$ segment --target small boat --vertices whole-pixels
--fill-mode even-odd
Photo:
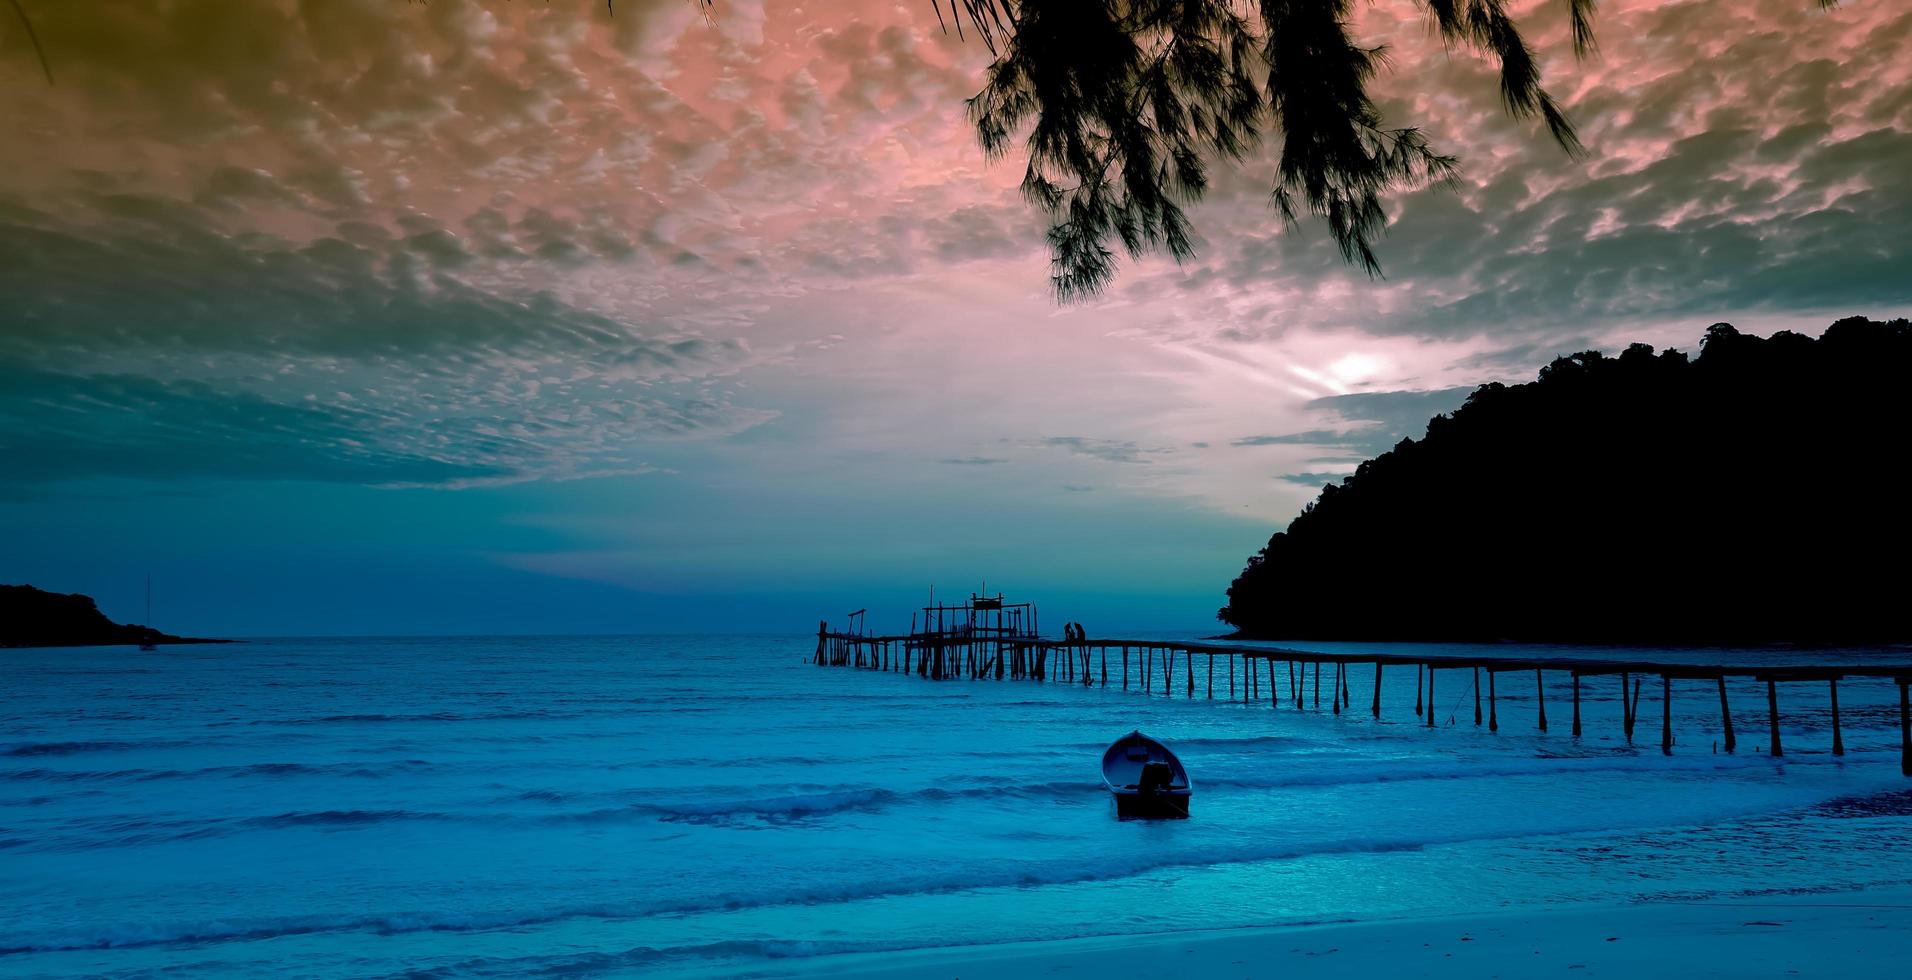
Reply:
[[[1102,762],[1103,778],[1115,801],[1118,817],[1185,818],[1190,814],[1191,782],[1180,760],[1163,744],[1137,730],[1119,739],[1105,751]]]

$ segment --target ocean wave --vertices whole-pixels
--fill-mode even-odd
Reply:
[[[1308,740],[1290,736],[1270,735],[1263,736],[1191,738],[1175,740],[1173,744],[1175,748],[1218,749],[1258,749],[1307,744]]]
[[[755,798],[670,802],[636,802],[626,805],[552,816],[552,820],[588,822],[627,819],[633,816],[652,816],[665,821],[722,824],[744,819],[781,823],[850,812],[873,812],[901,805],[999,797],[1024,800],[1078,797],[1100,793],[1104,789],[1097,783],[1071,781],[993,786],[939,787],[905,790],[871,787]]]
[[[822,956],[901,951],[919,947],[903,942],[796,940],[728,940],[677,946],[641,946],[625,950],[463,960],[454,967],[425,970],[409,970],[389,975],[394,980],[423,980],[440,977],[504,976],[511,977],[537,976],[560,977],[618,975],[666,964],[704,960],[724,962],[797,959]]]
[[[74,770],[39,768],[0,771],[0,781],[93,782],[180,780],[208,777],[241,778],[327,777],[376,778],[416,774],[435,767],[435,763],[417,758],[373,763],[335,763],[319,764],[288,762],[269,762],[187,769],[152,769]]]
[[[352,829],[399,822],[457,820],[459,816],[451,813],[397,809],[334,809],[326,810],[302,810],[252,816],[158,818],[117,815],[69,821],[61,825],[56,834],[15,840],[15,846],[37,851],[74,852],[106,848],[145,846],[228,836],[237,833],[313,828],[322,829]]]
[[[96,741],[76,741],[21,743],[10,746],[0,752],[0,756],[19,758],[54,757],[99,752],[123,751],[154,748],[176,747],[187,743],[174,740],[148,741],[141,742],[100,740]]]
[[[376,915],[185,923],[144,927],[107,926],[64,935],[38,936],[31,941],[0,936],[0,955],[254,941],[323,933],[362,933],[381,935],[533,928],[574,920],[626,920],[662,915],[687,915],[789,906],[814,906],[1008,888],[1023,888],[1117,881],[1174,870],[1301,859],[1324,854],[1383,853],[1419,850],[1425,847],[1501,838],[1499,834],[1450,832],[1335,838],[1305,844],[1267,840],[1183,851],[1144,849],[1111,850],[1095,863],[1069,859],[987,863],[964,866],[928,861],[921,870],[756,889],[714,893],[674,901],[600,903],[522,912],[398,912]]]
[[[417,713],[358,713],[283,719],[261,719],[249,723],[262,726],[290,725],[364,724],[520,720],[561,720],[585,716],[586,711],[514,710],[480,711],[467,712],[441,711]],[[597,714],[614,714],[618,712],[593,712]]]
[[[813,879],[664,900],[585,904],[542,909],[469,912],[401,911],[363,915],[161,924],[142,926],[104,924],[65,934],[0,936],[0,956],[25,953],[244,942],[323,933],[361,933],[380,935],[532,928],[580,919],[622,920],[661,915],[691,915],[785,906],[827,905],[975,891],[1113,882],[1179,870],[1298,860],[1324,855],[1392,853],[1505,838],[1504,832],[1415,826],[1393,834],[1356,834],[1305,841],[1264,838],[1192,847],[1111,849],[1091,863],[1072,858],[1008,862],[926,862],[916,867],[831,880]],[[719,943],[707,947],[641,948],[613,954],[583,954],[574,964],[583,969],[594,963],[639,965],[653,957],[682,955],[799,956],[851,951],[830,944],[765,947]],[[285,825],[350,825],[443,816],[402,811],[322,811],[255,818]],[[1550,827],[1542,836],[1568,836],[1610,829],[1595,821],[1564,820]],[[862,794],[853,792],[834,802],[816,798],[795,807],[816,812],[830,805],[854,805]],[[531,972],[538,958],[498,963],[506,973]],[[1879,795],[1901,803],[1907,792],[1894,790]],[[1073,792],[1081,785],[1057,784]],[[561,955],[552,964],[573,962]],[[1864,816],[1875,809],[1859,806]]]
[[[1331,764],[1292,764],[1282,771],[1202,776],[1197,783],[1206,788],[1265,789],[1336,786],[1411,781],[1468,780],[1604,773],[1681,774],[1699,773],[1760,775],[1795,767],[1846,765],[1838,757],[1796,755],[1777,758],[1761,754],[1665,756],[1654,750],[1593,756],[1543,756],[1525,759],[1465,759],[1456,761],[1375,763],[1338,760]],[[1845,761],[1856,762],[1861,755],[1886,755],[1882,753],[1852,753]]]
[[[352,826],[407,821],[452,819],[451,814],[406,810],[373,810],[352,809],[348,810],[295,811],[266,816],[247,818],[239,821],[240,825],[250,828],[274,828],[316,826]]]
[[[35,768],[33,769],[7,770],[0,773],[0,780],[25,782],[36,781],[54,782],[99,781],[137,779],[168,771],[141,769],[109,770],[100,771]]]

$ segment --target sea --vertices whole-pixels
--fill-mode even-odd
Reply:
[[[1254,701],[1228,695],[1225,657],[1211,698],[1199,656],[1192,697],[1179,666],[1172,686],[1110,685],[926,678],[809,664],[813,635],[261,639],[229,646],[0,650],[0,975],[15,977],[301,976],[305,977],[750,976],[831,963],[818,957],[1027,941],[1845,890],[1912,882],[1912,780],[1900,774],[1898,690],[1889,680],[1852,678],[1838,686],[1846,755],[1832,756],[1827,684],[1780,685],[1783,758],[1770,753],[1764,684],[1729,683],[1739,751],[1723,752],[1718,691],[1710,681],[1674,681],[1670,709],[1676,745],[1662,754],[1658,678],[1643,687],[1634,742],[1624,736],[1618,676],[1582,680],[1583,737],[1572,738],[1569,676],[1498,673],[1492,706],[1499,731],[1476,725],[1470,671],[1437,675],[1431,729],[1415,712],[1416,670],[1388,668],[1376,721],[1371,668],[1350,669],[1351,710],[1290,700],[1285,665]],[[1134,728],[1169,742],[1189,768],[1196,792],[1188,821],[1117,821],[1099,776],[1101,749]],[[1676,650],[1489,647],[1486,654],[1780,663],[1908,661],[1908,651]],[[1388,652],[1477,653],[1482,648],[1363,646]],[[1551,731],[1537,730],[1542,697]]]

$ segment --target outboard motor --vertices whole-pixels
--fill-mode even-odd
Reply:
[[[1168,763],[1161,761],[1151,761],[1144,764],[1139,777],[1138,788],[1143,794],[1153,796],[1167,791],[1173,782],[1173,771]]]

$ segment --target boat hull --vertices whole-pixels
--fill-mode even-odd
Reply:
[[[1102,761],[1103,780],[1114,800],[1118,817],[1182,819],[1189,815],[1192,782],[1181,762],[1167,746],[1137,730],[1117,740],[1105,751]]]
[[[1188,792],[1149,794],[1122,792],[1113,792],[1113,797],[1118,817],[1124,819],[1188,819],[1192,795]]]

